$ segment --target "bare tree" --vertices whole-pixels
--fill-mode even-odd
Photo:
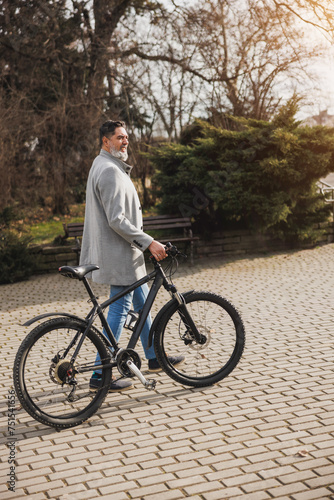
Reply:
[[[180,67],[184,74],[192,75],[206,84],[208,107],[240,115],[267,118],[276,110],[285,91],[287,99],[295,90],[293,86],[300,86],[311,75],[308,66],[311,59],[319,56],[322,47],[309,44],[303,34],[303,28],[321,26],[324,33],[331,37],[333,29],[332,6],[328,12],[325,7],[329,2],[320,2],[321,7],[311,0],[306,0],[302,3],[298,0],[289,5],[272,0],[229,0],[207,0],[192,6],[178,7],[173,13],[160,17],[156,35],[150,44],[137,39],[123,51],[123,57],[136,55],[140,60],[146,60],[156,64],[162,62]],[[287,92],[287,81],[290,86]]]
[[[66,212],[69,196],[73,197],[85,180],[92,156],[97,149],[96,133],[97,127],[108,111],[110,102],[118,99],[112,92],[112,86],[106,87],[105,80],[112,81],[109,62],[112,36],[120,20],[132,8],[137,14],[153,8],[155,4],[146,0],[73,0],[72,5],[66,0],[0,0],[0,79],[2,124],[8,132],[3,137],[10,135],[11,154],[7,156],[11,163],[9,169],[8,182],[0,187],[0,209],[15,199],[23,203],[46,203],[46,199],[51,197],[54,212]],[[5,170],[6,164],[4,156],[0,169]],[[112,110],[118,110],[113,104]]]
[[[286,12],[292,13],[294,17],[302,22],[302,23],[310,25],[316,28],[332,42],[334,38],[334,5],[332,0],[291,0],[287,1],[273,0],[263,0],[264,7],[275,8],[277,17],[282,19],[283,24]]]
[[[149,143],[159,123],[170,141],[177,139],[183,127],[195,116],[228,111],[238,115],[267,118],[279,104],[286,81],[299,83],[307,71],[307,58],[317,55],[316,47],[305,46],[305,39],[301,35],[301,26],[309,26],[323,32],[329,40],[333,35],[333,0],[204,0],[196,4],[175,0],[160,2],[145,0],[10,0],[0,0],[0,88],[1,136],[0,169],[6,179],[0,187],[0,209],[14,200],[31,203],[43,203],[51,195],[54,211],[66,212],[68,200],[82,189],[93,154],[97,151],[96,130],[101,120],[107,117],[123,118],[131,123],[132,133]],[[133,146],[133,157],[139,172],[142,164],[141,181],[145,190],[148,167],[139,155],[142,146]]]

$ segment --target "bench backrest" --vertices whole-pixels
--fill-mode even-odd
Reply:
[[[178,216],[162,215],[156,216],[149,216],[143,218],[143,224],[144,230],[156,230],[184,228],[190,228],[192,224],[190,218],[183,218]],[[84,223],[82,222],[75,223],[63,224],[66,236],[69,237],[81,237],[83,234]]]
[[[143,224],[144,230],[170,229],[181,228],[187,228],[191,227],[191,218],[184,218],[176,216],[162,215],[164,216],[150,216],[143,218]]]
[[[83,234],[84,223],[83,222],[81,223],[77,223],[63,224],[64,229],[67,237],[81,237]]]

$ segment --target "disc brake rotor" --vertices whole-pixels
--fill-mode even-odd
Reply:
[[[201,325],[197,325],[198,330],[200,334],[205,335],[206,339],[205,343],[201,344],[196,342],[195,340],[190,333],[186,332],[181,338],[189,348],[198,351],[207,348],[211,341],[211,337],[214,332],[214,330],[208,328]]]

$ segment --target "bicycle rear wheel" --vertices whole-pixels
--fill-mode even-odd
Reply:
[[[197,343],[189,328],[180,315],[177,302],[172,302],[160,319],[154,334],[154,345],[157,358],[164,371],[172,378],[182,384],[197,387],[201,387],[215,384],[227,376],[235,367],[241,358],[245,342],[245,334],[243,324],[240,316],[232,304],[225,299],[215,294],[208,292],[194,292],[184,297],[189,312],[200,334],[205,335],[205,342],[201,344]],[[184,356],[185,360],[181,365],[173,366],[169,361],[168,356]]]
[[[110,354],[100,334],[92,327],[88,333],[80,349],[72,371],[69,362],[86,327],[85,321],[62,317],[47,321],[33,329],[23,341],[17,353],[14,365],[14,383],[17,395],[24,409],[35,419],[45,424],[59,429],[63,429],[79,425],[95,413],[101,405],[105,398],[109,388],[111,379],[111,368],[102,369],[102,380],[101,389],[96,392],[91,392],[89,388],[89,382],[92,375],[97,351],[100,355],[103,364],[110,363]],[[75,392],[71,391],[75,385]]]

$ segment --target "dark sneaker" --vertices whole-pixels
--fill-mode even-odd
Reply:
[[[121,379],[117,380],[112,380],[112,381],[109,388],[109,392],[118,392],[126,390],[131,388],[133,385],[132,381],[131,381],[127,379]],[[90,380],[90,389],[93,390],[97,390],[101,387],[102,381],[101,374],[95,373],[94,372]]]
[[[158,372],[162,370],[162,369],[157,359],[152,359],[148,360],[148,371],[151,372]],[[168,360],[171,365],[176,366],[180,364],[184,361],[185,357],[183,356],[168,356]]]

